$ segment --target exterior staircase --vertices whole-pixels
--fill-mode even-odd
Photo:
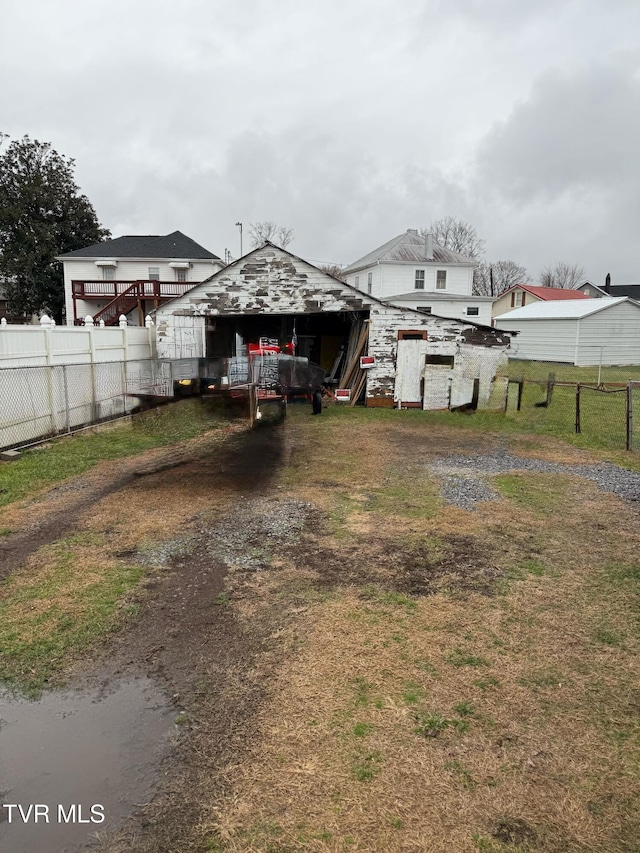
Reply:
[[[103,308],[95,314],[93,318],[96,325],[103,319],[105,326],[118,324],[120,315],[124,314],[126,316],[138,303],[139,299],[144,298],[144,291],[143,282],[136,282],[112,300]]]

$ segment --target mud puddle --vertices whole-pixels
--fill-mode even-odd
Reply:
[[[160,759],[167,753],[175,726],[176,711],[150,679],[141,678],[123,682],[110,693],[51,692],[36,703],[0,697],[0,824],[0,852],[5,853],[69,853],[86,849],[95,836],[113,829],[137,806],[146,803],[149,798]]]

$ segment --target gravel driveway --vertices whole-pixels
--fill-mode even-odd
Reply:
[[[487,480],[492,476],[511,472],[530,471],[536,473],[568,474],[591,480],[601,491],[610,492],[626,500],[636,502],[640,501],[640,473],[628,470],[607,462],[584,465],[569,465],[522,457],[501,452],[472,456],[451,456],[444,460],[429,464],[428,468],[441,478],[441,493],[446,502],[464,509],[473,510],[479,501],[498,500],[501,496]]]

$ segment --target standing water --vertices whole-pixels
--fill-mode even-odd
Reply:
[[[34,702],[0,698],[0,822],[0,852],[5,853],[73,853],[84,849],[96,834],[116,828],[136,806],[147,801],[159,761],[168,750],[175,714],[165,697],[149,679],[142,678],[122,683],[107,694],[80,692],[53,692]]]

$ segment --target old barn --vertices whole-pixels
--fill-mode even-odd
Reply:
[[[296,343],[296,352],[334,373],[339,385],[352,389],[351,400],[361,399],[369,406],[443,408],[470,402],[474,386],[482,404],[490,399],[496,368],[504,359],[510,343],[509,333],[468,322],[448,319],[390,305],[365,294],[285,250],[267,243],[211,276],[181,296],[160,307],[155,314],[159,358],[219,358],[245,354],[247,345],[265,338]],[[360,356],[368,356],[369,366],[361,368]]]

